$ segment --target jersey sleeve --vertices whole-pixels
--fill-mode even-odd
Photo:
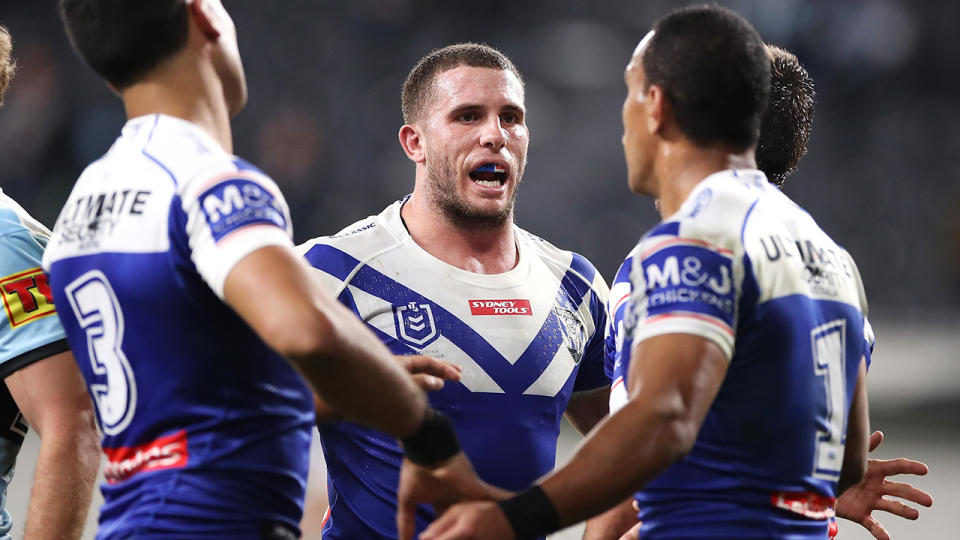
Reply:
[[[607,321],[605,335],[605,371],[611,383],[610,409],[612,413],[622,407],[627,402],[627,394],[625,382],[628,368],[632,339],[624,330],[625,316],[630,310],[630,299],[632,287],[630,280],[630,271],[632,266],[633,258],[632,253],[621,265],[617,272],[611,285],[610,294],[607,306]]]
[[[65,334],[56,313],[46,275],[40,267],[43,246],[26,228],[6,233],[0,239],[0,292],[3,304],[3,318],[0,322],[0,380],[28,364],[55,354],[68,350]]]
[[[590,287],[589,300],[589,310],[593,328],[592,334],[585,345],[582,361],[574,385],[574,392],[594,389],[610,385],[609,379],[605,371],[605,329],[607,324],[606,307],[609,295],[609,289],[599,273],[594,270],[593,280]]]
[[[658,335],[677,333],[698,335],[716,343],[730,360],[733,353],[738,287],[736,260],[732,251],[704,240],[679,236],[654,236],[641,242],[631,270],[631,308],[634,312],[627,317],[634,344]]]
[[[182,212],[186,217],[186,224],[171,231],[173,235],[182,234],[186,236],[191,258],[199,273],[214,292],[222,299],[224,283],[228,274],[239,261],[254,251],[267,246],[293,247],[291,221],[287,204],[277,186],[271,179],[255,170],[232,170],[198,176],[181,190],[180,203]]]

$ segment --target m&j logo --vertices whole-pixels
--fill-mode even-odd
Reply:
[[[398,338],[405,343],[417,348],[421,348],[436,340],[439,336],[430,304],[410,302],[401,306],[393,306],[395,324]]]

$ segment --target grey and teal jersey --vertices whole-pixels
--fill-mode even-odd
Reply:
[[[17,370],[46,357],[68,350],[65,333],[57,317],[46,275],[41,268],[41,258],[51,232],[34,219],[13,200],[0,190],[0,293],[2,297],[4,318],[0,323],[0,540],[5,539],[12,526],[12,520],[4,507],[6,487],[12,479],[16,457],[27,430],[27,425],[2,380]]]
[[[334,236],[315,239],[299,247],[330,292],[362,319],[395,354],[423,354],[451,362],[462,367],[462,380],[430,394],[431,405],[451,417],[464,450],[481,478],[492,484],[512,490],[522,489],[553,468],[561,419],[572,394],[610,384],[603,372],[602,338],[607,287],[595,268],[580,255],[560,249],[520,228],[513,228],[520,259],[514,268],[502,274],[475,274],[447,264],[416,245],[399,216],[404,201],[398,201],[378,215],[358,222]],[[327,465],[330,512],[323,533],[324,540],[396,538],[395,519],[398,475],[402,454],[394,438],[348,422],[331,422],[319,427]],[[419,532],[435,517],[423,506],[416,519]]]
[[[678,211],[651,230],[631,252],[612,282],[606,336],[606,365],[612,379],[611,411],[626,403],[631,346],[651,337],[671,333],[695,334],[715,342],[730,360],[728,371],[691,452],[635,495],[641,508],[642,538],[825,538],[832,518],[836,484],[842,463],[848,411],[861,358],[869,358],[874,336],[865,317],[867,306],[857,267],[847,252],[835,244],[808,214],[756,171],[728,170],[709,176],[696,187]]]

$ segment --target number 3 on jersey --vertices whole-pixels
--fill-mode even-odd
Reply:
[[[124,329],[124,317],[114,291],[105,275],[96,269],[80,276],[65,287],[65,292],[81,328],[85,331],[87,348],[94,375],[106,379],[102,382],[91,382],[90,388],[97,406],[103,432],[110,436],[120,433],[128,426],[133,416],[136,405],[136,383],[128,361],[121,348]]]
[[[813,476],[830,480],[838,480],[843,462],[845,425],[847,417],[844,365],[846,340],[846,320],[839,319],[817,327],[811,333],[814,373],[824,378],[824,388],[826,400],[826,431],[817,430],[816,453]]]

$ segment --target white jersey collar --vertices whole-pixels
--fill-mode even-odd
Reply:
[[[122,138],[134,142],[146,144],[160,131],[175,131],[186,132],[199,141],[202,145],[208,149],[221,152],[227,154],[220,143],[204,130],[197,125],[187,120],[172,116],[158,113],[130,118],[123,127],[121,133]]]
[[[525,237],[514,223],[513,228],[515,241],[518,247],[518,261],[516,266],[510,270],[497,274],[481,274],[467,271],[449,264],[432,255],[415,242],[402,221],[400,211],[409,196],[392,204],[377,216],[377,220],[390,234],[396,238],[402,249],[415,257],[431,271],[443,276],[458,280],[475,286],[499,289],[524,285],[530,273],[530,248]]]

